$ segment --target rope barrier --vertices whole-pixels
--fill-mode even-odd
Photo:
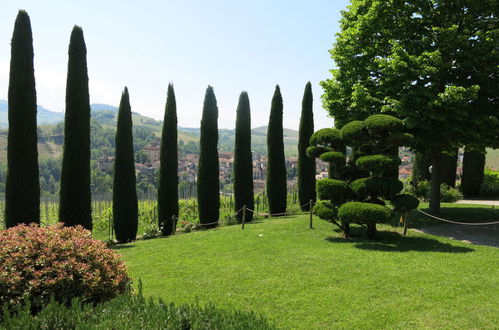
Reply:
[[[416,210],[419,212],[429,217],[442,221],[454,224],[464,225],[477,226],[484,225],[488,225],[499,224],[499,221],[488,222],[478,223],[458,222],[434,216],[425,212],[421,210]]]

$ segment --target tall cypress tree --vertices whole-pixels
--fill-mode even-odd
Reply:
[[[282,124],[283,116],[283,102],[279,87],[277,84],[272,100],[267,136],[268,161],[267,166],[267,174],[266,187],[269,205],[269,211],[272,215],[286,212],[287,194],[287,174],[285,165],[285,161],[283,137],[283,128]]]
[[[40,223],[40,208],[39,203],[40,197],[37,140],[37,125],[36,116],[37,110],[33,58],[33,47],[31,27],[29,16],[25,11],[21,10],[18,14],[15,23],[11,44],[10,79],[8,93],[8,116],[9,124],[7,154],[8,169],[7,173],[5,198],[6,202],[5,209],[5,224],[7,228],[22,223]]]
[[[200,131],[200,155],[198,169],[197,185],[198,211],[201,224],[206,224],[215,223],[204,227],[207,228],[215,227],[219,217],[219,209],[220,205],[219,192],[220,187],[219,180],[219,166],[217,145],[218,143],[218,110],[216,98],[212,87],[208,86],[205,96]]]
[[[486,152],[484,149],[480,150],[465,149],[463,160],[463,169],[461,185],[462,192],[465,197],[477,197],[480,193],[480,187],[483,182],[484,178],[484,172],[486,157]]]
[[[158,207],[159,225],[163,235],[172,235],[174,226],[172,216],[178,217],[179,210],[178,199],[178,166],[177,123],[176,102],[173,85],[169,83],[168,87],[167,98],[164,117],[160,154],[159,184],[158,185]]]
[[[313,107],[313,98],[311,84],[309,81],[306,85],[302,102],[302,108],[299,131],[298,154],[298,192],[299,202],[302,210],[306,211],[310,210],[310,200],[316,201],[315,180],[316,171],[315,166],[315,158],[307,157],[306,150],[309,145],[310,138],[314,132]]]
[[[253,210],[254,206],[253,181],[253,168],[251,148],[251,128],[250,105],[247,92],[243,91],[240,95],[236,116],[234,160],[234,197],[236,210],[240,210],[244,206]],[[253,213],[248,211],[246,214],[245,221],[251,221],[253,217]],[[243,211],[239,211],[237,215],[238,220],[242,222]]]
[[[69,225],[81,225],[90,230],[92,229],[90,181],[90,110],[86,53],[86,48],[82,28],[76,25],[72,31],[70,39],[66,93],[66,103],[64,137],[64,147],[61,174],[59,221]]]
[[[117,242],[127,242],[135,240],[138,227],[138,205],[136,189],[136,182],[134,158],[131,108],[129,100],[129,95],[127,87],[124,88],[119,107],[115,144],[116,148],[115,153],[113,188],[113,221]]]

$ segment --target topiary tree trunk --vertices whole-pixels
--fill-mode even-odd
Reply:
[[[272,101],[267,136],[267,144],[268,154],[266,187],[269,205],[269,212],[272,214],[281,214],[286,212],[287,194],[287,176],[285,164],[282,118],[283,118],[283,104],[279,86],[277,84]]]
[[[5,224],[7,228],[15,226],[21,223],[40,223],[40,198],[39,175],[37,144],[37,110],[33,58],[33,45],[31,28],[29,16],[25,11],[21,10],[18,14],[15,23],[11,44],[10,76],[8,94],[8,115],[9,125],[7,151],[7,175],[5,185]]]
[[[129,94],[126,86],[120,101],[117,123],[115,160],[114,167],[113,190],[113,221],[117,242],[128,242],[136,239],[138,224],[138,205],[136,189],[136,182],[133,143],[131,107],[129,100]]]
[[[302,104],[302,108],[299,131],[298,154],[298,195],[299,201],[302,211],[309,211],[311,206],[309,203],[311,199],[314,203],[316,199],[315,182],[316,169],[315,166],[315,158],[306,156],[306,150],[310,145],[310,139],[314,131],[313,108],[313,98],[312,93],[311,84],[309,81],[305,88]]]
[[[178,196],[178,160],[177,123],[176,102],[173,85],[169,83],[163,124],[160,157],[159,181],[158,188],[158,216],[159,226],[163,235],[169,235],[174,234],[174,230],[176,223],[172,218],[177,219],[179,211]]]
[[[234,165],[234,183],[233,181],[234,191],[235,209],[239,210],[244,206],[253,210],[254,206],[253,177],[253,168],[251,146],[251,126],[250,105],[247,92],[242,92],[240,96],[237,111],[235,134]],[[245,221],[251,221],[253,217],[253,212],[247,211]],[[239,211],[236,216],[240,222],[242,221],[243,211]]]
[[[463,169],[461,185],[462,192],[465,197],[477,197],[480,193],[480,188],[484,178],[484,173],[486,153],[485,150],[465,150],[464,154],[463,163]]]
[[[66,104],[64,134],[64,148],[61,171],[59,221],[69,225],[81,225],[87,229],[92,230],[91,203],[90,176],[90,110],[86,53],[86,47],[82,29],[76,25],[72,30],[68,54],[69,55],[66,94]]]
[[[200,155],[198,169],[197,185],[198,211],[200,222],[202,224],[210,224],[203,227],[208,228],[216,227],[219,216],[220,200],[219,193],[220,189],[219,176],[219,172],[218,151],[217,147],[218,141],[218,110],[216,98],[212,87],[208,86],[205,96],[200,131]]]

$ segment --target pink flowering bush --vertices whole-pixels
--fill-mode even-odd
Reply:
[[[92,303],[107,301],[129,290],[131,281],[127,274],[125,265],[116,252],[107,248],[103,242],[92,239],[91,233],[80,226],[74,227],[64,227],[60,224],[43,228],[34,225],[19,225],[6,230],[0,231],[0,311],[6,307],[10,309],[27,299],[30,303],[33,311],[37,311],[53,297],[56,302],[69,303],[73,297],[79,297],[80,301]]]

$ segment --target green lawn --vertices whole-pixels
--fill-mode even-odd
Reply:
[[[427,328],[496,328],[499,323],[499,248],[472,245],[410,231],[408,237],[401,237],[392,226],[382,226],[378,241],[362,239],[346,240],[332,230],[332,224],[314,218],[314,230],[308,229],[308,216],[284,217],[247,225],[244,231],[238,226],[233,226],[158,239],[141,241],[116,247],[125,259],[136,285],[142,279],[145,294],[177,303],[215,303],[218,307],[251,310],[264,315],[274,324],[281,328]]]

